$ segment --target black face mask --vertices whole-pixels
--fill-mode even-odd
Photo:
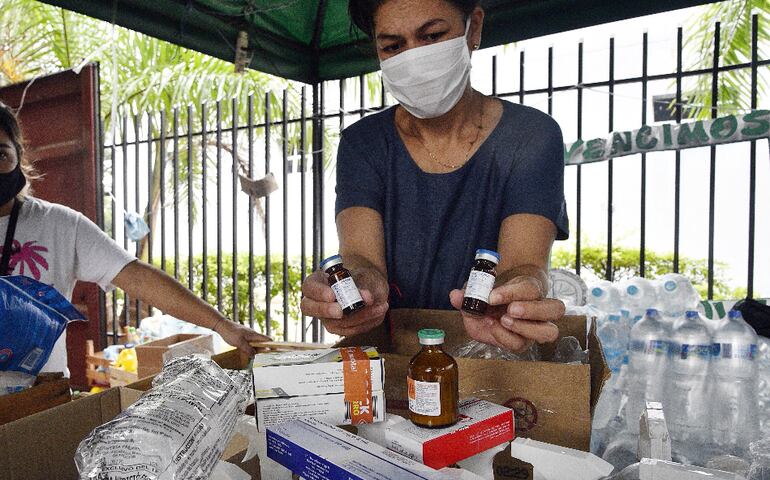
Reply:
[[[16,168],[10,172],[6,173],[0,173],[0,206],[4,205],[16,197],[26,185],[26,178],[21,169],[20,162],[18,162]]]

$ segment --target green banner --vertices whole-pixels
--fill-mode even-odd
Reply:
[[[743,115],[731,115],[714,119],[676,124],[645,125],[637,130],[613,132],[608,138],[597,138],[585,141],[580,140],[564,146],[565,165],[577,165],[602,161],[612,158],[648,152],[683,149],[752,140],[770,137],[770,110],[755,110]]]

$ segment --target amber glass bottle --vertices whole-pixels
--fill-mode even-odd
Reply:
[[[418,332],[418,337],[422,348],[420,352],[412,358],[409,365],[408,388],[410,419],[414,424],[423,427],[436,428],[450,426],[458,421],[458,406],[459,394],[458,367],[454,359],[443,351],[444,335],[443,330],[435,329],[423,329]]]
[[[328,282],[333,291],[338,302],[343,310],[344,315],[350,314],[364,308],[365,304],[355,283],[349,271],[343,265],[340,255],[335,255],[324,260],[321,264],[321,268],[328,276]]]
[[[465,289],[465,294],[462,305],[462,310],[473,315],[484,315],[488,306],[490,292],[493,289],[496,276],[496,267],[500,259],[499,253],[490,250],[478,249],[476,253],[474,266],[472,268]]]

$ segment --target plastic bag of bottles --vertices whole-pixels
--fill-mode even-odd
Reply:
[[[81,479],[114,479],[137,478],[165,480],[208,479],[232,435],[238,418],[244,411],[250,399],[251,381],[248,372],[227,372],[211,360],[194,356],[177,358],[168,363],[153,382],[153,388],[111,421],[95,429],[79,445],[75,455],[75,461]]]

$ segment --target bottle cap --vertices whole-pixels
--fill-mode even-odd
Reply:
[[[699,315],[700,314],[696,311],[686,311],[685,316],[689,319],[697,318]]]
[[[337,254],[329,257],[322,261],[319,268],[323,271],[325,271],[331,267],[343,263],[341,256]]]
[[[635,295],[639,292],[639,288],[638,287],[634,285],[631,285],[627,287],[627,293],[630,295]]]
[[[492,262],[496,265],[498,264],[500,259],[500,255],[496,252],[491,250],[482,249],[478,249],[476,252],[475,259],[482,259],[487,260]]]
[[[728,318],[731,319],[741,319],[743,318],[741,312],[738,310],[733,310],[735,309],[728,311]]]
[[[608,321],[616,322],[620,320],[620,316],[618,315],[612,314],[608,316]]]
[[[436,345],[444,343],[445,334],[443,330],[439,329],[422,329],[418,331],[418,336],[420,344],[425,345]]]
[[[604,292],[600,287],[594,287],[591,292],[593,296],[597,298],[603,296]]]
[[[672,280],[669,280],[664,283],[664,288],[667,292],[671,292],[675,290],[677,287],[677,282]]]
[[[658,310],[653,308],[650,308],[646,310],[646,315],[649,316],[657,316],[658,314]]]

